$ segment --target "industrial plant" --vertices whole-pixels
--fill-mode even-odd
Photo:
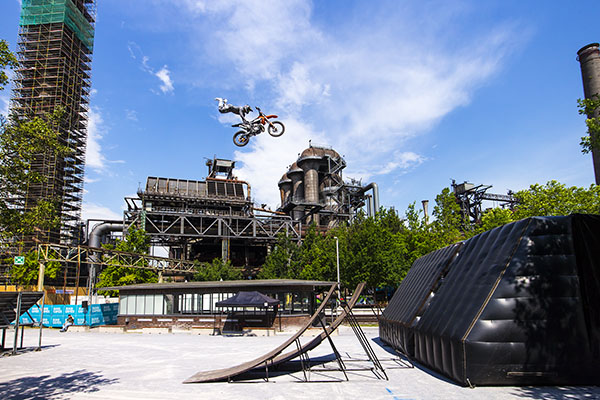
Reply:
[[[336,151],[331,148],[310,145],[289,168],[281,178],[278,184],[281,198],[281,205],[278,210],[290,216],[293,220],[308,224],[313,223],[323,229],[327,230],[348,222],[365,206],[367,206],[367,215],[374,215],[379,208],[379,198],[378,185],[374,183],[364,186],[358,181],[352,179],[348,182],[344,181],[342,174],[347,162]],[[366,193],[372,190],[372,194]]]
[[[254,270],[263,264],[269,247],[277,241],[278,235],[283,234],[299,241],[301,236],[301,223],[284,214],[254,207],[251,197],[251,184],[234,177],[235,161],[216,158],[207,161],[208,175],[204,181],[154,177],[148,177],[145,188],[139,190],[136,197],[126,197],[127,209],[124,216],[125,232],[130,229],[144,229],[149,236],[153,246],[167,247],[170,258],[189,260],[208,261],[218,258],[231,261],[232,265]]]

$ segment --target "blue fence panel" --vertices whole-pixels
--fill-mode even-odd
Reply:
[[[111,304],[103,304],[91,305],[86,311],[79,305],[53,305],[44,307],[43,325],[47,327],[59,328],[63,326],[68,315],[73,315],[75,325],[85,325],[89,326],[108,325],[113,325],[117,323],[118,308],[118,304],[109,303]],[[28,310],[31,317],[25,313],[20,317],[20,323],[27,324],[33,322],[32,319],[38,322],[41,316],[41,310],[36,304]]]

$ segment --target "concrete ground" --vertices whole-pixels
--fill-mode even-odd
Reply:
[[[231,383],[185,384],[180,383],[198,371],[225,367],[253,359],[274,348],[288,338],[290,334],[271,336],[217,336],[176,333],[163,334],[76,332],[59,333],[57,329],[43,329],[43,350],[38,352],[26,350],[15,356],[0,357],[0,399],[180,399],[193,398],[214,399],[384,399],[388,400],[433,399],[600,399],[600,387],[491,387],[463,388],[421,367],[409,368],[397,360],[379,340],[377,328],[365,328],[366,335],[386,370],[389,380],[380,380],[370,371],[348,371],[349,381],[345,381],[342,372],[316,370],[336,367],[335,362],[314,366],[310,376],[311,382],[305,383],[301,370],[272,373],[269,383],[256,376],[249,376],[253,379]],[[349,368],[366,367],[364,351],[350,329],[343,327],[339,335],[332,338]],[[329,343],[325,342],[309,354],[312,360],[332,360],[332,351]],[[36,346],[38,342],[38,330],[26,329],[24,346]],[[8,333],[6,343],[13,345],[12,336]]]

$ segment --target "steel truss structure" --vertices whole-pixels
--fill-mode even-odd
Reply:
[[[507,195],[486,193],[493,185],[475,185],[471,183],[465,182],[458,184],[453,180],[451,185],[457,202],[460,207],[464,222],[475,223],[480,223],[482,214],[482,203],[484,200],[500,202],[501,207],[508,207],[512,209],[519,201],[514,197],[510,191]]]
[[[88,106],[91,87],[91,59],[93,47],[95,16],[95,0],[22,0],[22,5],[17,53],[19,65],[16,71],[11,109],[17,118],[42,117],[60,107],[64,110],[62,123],[57,127],[60,143],[72,151],[65,157],[57,157],[51,153],[39,154],[30,168],[45,177],[46,181],[28,186],[24,197],[15,201],[15,207],[23,210],[32,209],[40,200],[58,201],[60,205],[60,229],[38,229],[34,236],[23,238],[29,246],[41,242],[72,244],[78,241],[83,185],[85,155],[87,135],[86,131]]]
[[[144,229],[150,240],[152,245],[168,247],[170,258],[197,259],[201,261],[209,262],[218,257],[231,261],[234,266],[250,269],[262,265],[270,244],[276,243],[279,235],[283,234],[297,241],[301,240],[301,222],[293,220],[290,216],[282,215],[266,210],[256,214],[250,194],[250,186],[247,182],[239,180],[233,175],[234,161],[215,158],[206,162],[209,170],[207,178],[203,181],[170,178],[148,177],[145,188],[138,190],[137,197],[125,197],[127,208],[124,213],[124,234],[131,229]]]
[[[174,212],[144,211],[138,208],[125,210],[125,218],[127,222],[126,229],[142,226],[155,242],[166,243],[177,241],[181,238],[214,238],[247,239],[270,242],[276,241],[278,234],[283,233],[299,240],[301,231],[300,222],[294,221],[288,216],[259,216],[219,215],[187,214]],[[130,205],[134,199],[128,198],[127,201]]]
[[[116,265],[123,267],[128,267],[146,269],[162,272],[168,272],[188,274],[192,274],[196,272],[196,266],[193,262],[175,259],[103,249],[86,247],[87,246],[73,246],[50,244],[42,244],[38,246],[40,263],[45,264],[49,262],[59,262],[66,266],[74,265],[76,268],[80,268],[82,264],[104,267]]]

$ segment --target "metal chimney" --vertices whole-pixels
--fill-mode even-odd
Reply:
[[[582,48],[577,52],[578,56],[577,58],[580,63],[584,89],[584,95],[586,99],[592,98],[594,96],[598,96],[600,99],[600,47],[599,43],[592,43]],[[592,153],[595,177],[596,184],[600,184],[600,149],[592,149]],[[600,117],[600,110],[596,110],[593,115],[588,115],[588,118],[595,118]]]
[[[423,207],[425,223],[428,224],[429,215],[428,210],[428,208],[429,200],[422,200],[422,207]]]

